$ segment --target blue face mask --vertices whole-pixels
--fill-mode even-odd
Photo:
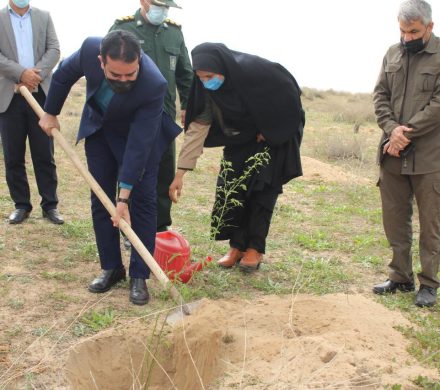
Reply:
[[[30,2],[30,0],[13,0],[13,3],[19,8],[24,8],[28,7],[28,6]]]
[[[224,82],[224,80],[217,76],[215,76],[210,79],[206,81],[202,81],[203,84],[206,89],[214,91],[219,89],[222,85]]]
[[[168,9],[169,8],[165,7],[158,6],[151,4],[149,10],[146,14],[148,20],[151,24],[155,25],[159,25],[163,23],[166,19],[168,15]]]

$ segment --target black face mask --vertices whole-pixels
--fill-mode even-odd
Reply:
[[[406,42],[402,39],[402,44],[405,50],[409,53],[417,53],[421,51],[425,47],[425,43],[422,37],[417,39]]]
[[[123,81],[106,78],[109,85],[112,90],[116,93],[124,93],[129,91],[133,88],[136,81],[136,80]]]

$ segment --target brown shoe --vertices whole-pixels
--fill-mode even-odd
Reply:
[[[244,253],[239,250],[239,249],[231,247],[226,255],[221,258],[217,263],[220,266],[224,268],[230,268],[232,267],[243,257]]]
[[[263,254],[252,248],[248,248],[245,253],[239,265],[240,270],[244,271],[245,272],[251,272],[255,271],[259,268],[263,258]]]

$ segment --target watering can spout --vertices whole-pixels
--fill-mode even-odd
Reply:
[[[183,283],[187,283],[192,277],[194,273],[194,272],[202,270],[205,265],[213,259],[209,255],[204,261],[198,262],[190,262],[182,272],[177,276],[179,280]]]

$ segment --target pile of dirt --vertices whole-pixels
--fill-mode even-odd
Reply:
[[[302,180],[306,180],[308,181],[315,180],[327,182],[346,183],[369,184],[370,180],[353,174],[349,172],[345,172],[343,169],[327,163],[302,155],[301,158],[303,169],[303,176],[298,179]]]
[[[349,389],[353,388],[376,389],[386,385],[400,384],[406,389],[416,388],[410,381],[420,375],[440,380],[437,372],[420,366],[406,351],[408,342],[395,326],[410,326],[409,322],[397,311],[390,311],[372,300],[359,295],[336,294],[321,297],[301,295],[290,297],[267,296],[252,302],[239,300],[227,301],[212,301],[204,300],[197,310],[183,321],[161,331],[159,347],[155,354],[157,361],[150,377],[149,390],[170,389],[189,390],[210,389],[223,390],[236,388],[252,390],[331,389]],[[140,388],[145,381],[145,363],[150,357],[145,328],[138,323],[137,327],[80,344],[70,354],[67,364],[67,376],[73,389],[103,389]]]

